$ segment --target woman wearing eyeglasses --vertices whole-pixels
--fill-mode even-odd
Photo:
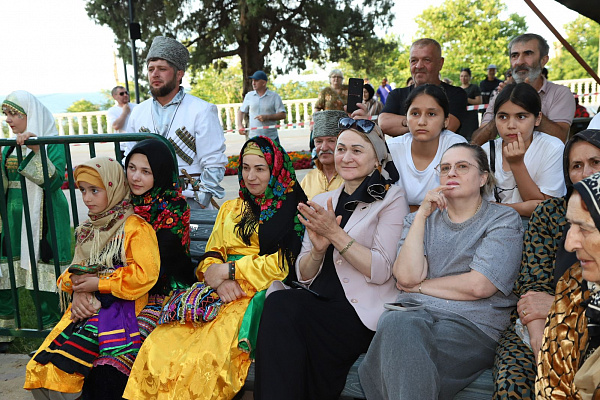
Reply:
[[[530,84],[520,83],[505,86],[497,97],[494,104],[494,119],[500,138],[490,141],[482,146],[490,158],[490,165],[497,182],[494,192],[494,200],[517,210],[521,216],[530,217],[533,211],[540,202],[548,198],[564,196],[566,191],[562,168],[562,157],[564,146],[561,140],[536,130],[542,121],[541,101],[537,92]]]
[[[399,172],[400,178],[398,183],[405,191],[411,212],[416,211],[423,200],[428,191],[439,185],[439,177],[435,170],[444,152],[455,143],[466,142],[465,138],[453,132],[446,129],[449,113],[449,102],[444,90],[435,85],[427,84],[418,87],[411,92],[406,101],[407,110],[406,121],[410,131],[404,135],[393,138],[387,142],[391,153]]]
[[[265,303],[258,336],[255,390],[255,399],[338,399],[343,389],[348,371],[360,354],[366,351],[376,330],[377,322],[384,309],[384,303],[393,301],[398,293],[391,275],[405,215],[409,212],[403,189],[391,184],[399,179],[380,129],[372,121],[343,118],[339,121],[340,132],[335,152],[336,170],[344,181],[341,187],[334,191],[315,196],[312,201],[299,205],[300,219],[306,228],[302,249],[296,263],[296,273],[302,287],[309,290],[280,290],[269,295]]]
[[[386,311],[380,318],[377,331],[364,361],[359,368],[360,381],[368,399],[449,399],[477,378],[482,371],[492,366],[496,344],[502,330],[508,325],[510,314],[516,303],[512,288],[518,271],[522,245],[522,228],[520,218],[514,210],[488,202],[483,197],[493,183],[486,156],[479,146],[459,142],[445,152],[439,166],[440,186],[428,192],[418,211],[406,217],[398,255],[393,270],[400,293],[396,301],[401,303],[412,302],[422,305],[423,309],[408,311]]]

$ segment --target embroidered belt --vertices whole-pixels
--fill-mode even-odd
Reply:
[[[9,181],[8,184],[8,188],[17,189],[21,189],[21,182],[19,181]]]

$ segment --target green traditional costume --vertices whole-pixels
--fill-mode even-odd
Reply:
[[[57,251],[61,273],[70,262],[72,257],[71,248],[72,235],[67,201],[61,189],[64,178],[66,159],[63,145],[48,145],[47,150],[50,184],[50,191],[45,191],[41,155],[23,146],[23,161],[19,164],[15,147],[5,147],[2,151],[2,166],[1,170],[6,200],[8,224],[3,224],[3,229],[8,225],[9,235],[3,230],[0,238],[0,327],[14,327],[14,307],[10,290],[11,285],[9,277],[10,256],[17,286],[33,289],[32,273],[34,264],[36,265],[43,324],[48,327],[57,322],[62,314],[59,309],[59,300],[56,283],[58,276],[55,271],[54,255],[52,245],[52,232],[56,233]],[[15,91],[7,96],[2,105],[2,111],[18,118],[27,118],[26,132],[32,133],[39,137],[57,135],[54,119],[50,111],[32,95],[25,91]],[[33,252],[35,259],[31,261],[24,220],[21,176],[25,176],[25,181],[33,238]],[[55,230],[49,224],[49,209],[48,205],[51,200]],[[9,341],[7,337],[0,337],[0,342]]]

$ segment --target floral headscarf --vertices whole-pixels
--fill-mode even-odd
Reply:
[[[291,270],[299,253],[304,232],[304,227],[299,221],[297,208],[298,202],[306,202],[307,198],[299,184],[290,158],[280,144],[266,137],[260,136],[249,139],[244,145],[240,153],[238,175],[240,187],[239,195],[246,205],[242,212],[242,218],[236,226],[236,230],[246,244],[250,245],[250,237],[258,226],[258,230],[260,249],[259,255],[275,253],[278,249],[282,250]],[[243,180],[242,172],[244,150],[251,143],[256,143],[260,148],[269,167],[271,175],[269,182],[264,194],[257,196],[252,195],[247,188]]]
[[[154,187],[142,195],[131,194],[131,199],[135,212],[151,224],[154,230],[168,229],[180,239],[184,251],[189,255],[190,233],[190,209],[185,199],[181,194],[181,190],[178,185],[178,179],[174,163],[170,151],[165,144],[156,139],[146,139],[136,144],[128,155],[125,162],[126,169],[133,154],[142,154],[146,156],[150,165],[154,179]]]

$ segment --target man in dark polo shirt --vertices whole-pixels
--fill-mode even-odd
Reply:
[[[495,64],[490,64],[487,69],[487,74],[486,79],[482,80],[479,85],[480,91],[481,91],[483,104],[488,104],[490,98],[493,92],[498,86],[498,85],[504,81],[497,79],[496,76],[497,68]]]
[[[427,38],[416,40],[412,45],[410,51],[410,70],[415,84],[410,86],[392,90],[389,94],[384,108],[378,118],[378,123],[384,133],[390,136],[401,136],[409,131],[406,121],[406,100],[411,91],[417,86],[425,84],[432,84],[440,86],[445,91],[450,103],[450,112],[448,130],[458,133],[461,122],[466,113],[467,101],[467,94],[462,88],[446,84],[440,80],[439,75],[445,61],[441,54],[441,46],[437,41]]]

